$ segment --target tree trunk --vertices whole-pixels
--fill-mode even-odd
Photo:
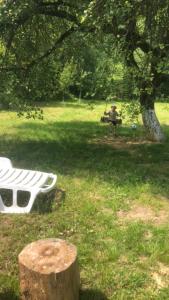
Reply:
[[[79,103],[81,103],[82,91],[81,83],[80,82],[80,86],[79,97]]]
[[[156,88],[152,89],[152,93],[148,92],[148,88],[147,83],[148,82],[144,81],[141,87],[140,102],[142,110],[142,118],[144,126],[146,130],[146,132],[151,140],[158,142],[161,142],[165,140],[165,137],[155,112],[154,106],[155,96],[155,89]]]
[[[154,109],[151,109],[143,108],[142,113],[142,117],[143,123],[147,133],[150,138],[151,139],[158,142],[161,142],[165,140],[165,137],[162,131],[160,124],[158,120]]]

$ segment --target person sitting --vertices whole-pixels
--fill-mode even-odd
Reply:
[[[101,122],[103,122],[112,123],[115,127],[117,124],[121,124],[122,122],[122,120],[117,118],[119,115],[117,111],[116,112],[117,107],[114,105],[112,105],[110,110],[107,113],[105,110],[104,115],[109,116],[107,117],[103,117],[101,118]]]

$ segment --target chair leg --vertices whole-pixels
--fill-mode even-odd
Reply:
[[[28,205],[27,206],[23,208],[24,212],[25,213],[29,213],[30,212],[32,208],[37,195],[38,195],[38,192],[30,192],[31,196],[30,194],[30,200],[29,198]]]
[[[31,210],[34,203],[36,197],[39,192],[39,191],[34,192],[30,192],[30,198],[28,202],[28,205],[24,207],[18,206],[17,199],[17,194],[18,190],[12,190],[13,194],[13,201],[12,206],[9,207],[5,206],[2,200],[2,198],[0,195],[0,212],[5,213],[29,213]]]
[[[0,212],[2,212],[6,209],[5,208],[1,195],[0,196]]]
[[[5,205],[1,196],[0,194],[0,212],[3,213],[12,213],[16,211],[18,207],[17,204],[17,190],[12,190],[12,204],[11,206],[7,206]]]
[[[12,207],[15,209],[17,209],[18,205],[17,204],[17,192],[19,192],[15,189],[13,189],[12,192],[13,196],[13,200]]]

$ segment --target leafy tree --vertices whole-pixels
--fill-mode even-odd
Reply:
[[[169,47],[168,43],[169,37],[169,0],[88,0],[84,1],[80,0],[12,0],[2,0],[0,7],[1,20],[0,21],[0,34],[2,49],[0,54],[2,63],[1,71],[13,72],[16,76],[19,72],[26,73],[33,67],[58,51],[58,50],[72,34],[79,36],[92,34],[95,43],[99,38],[101,43],[109,36],[110,46],[112,46],[112,51],[116,50],[121,56],[122,63],[126,64],[130,78],[132,78],[134,95],[138,97],[140,102],[143,120],[146,129],[152,139],[159,141],[163,140],[164,136],[154,110],[154,105],[158,91],[168,72],[167,66],[169,59],[168,54]],[[69,42],[69,50],[72,46]]]
[[[90,5],[86,13],[86,20],[91,24],[93,24],[103,32],[111,35],[122,56],[130,74],[131,74],[136,87],[135,92],[139,98],[142,111],[143,122],[151,138],[160,141],[164,139],[164,136],[161,130],[160,125],[155,113],[154,106],[155,100],[158,93],[157,90],[165,77],[165,70],[164,66],[169,57],[168,58],[169,50],[168,42],[169,34],[169,1],[167,0],[162,1],[158,0],[109,0],[96,0],[90,2]]]
[[[63,69],[60,75],[59,81],[61,90],[63,94],[63,99],[64,101],[64,97],[66,92],[68,93],[69,86],[73,84],[75,75],[76,73],[76,66],[73,61],[72,59],[70,62],[65,64]]]

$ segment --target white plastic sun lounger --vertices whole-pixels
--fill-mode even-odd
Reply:
[[[0,157],[0,189],[12,190],[12,206],[7,206],[5,205],[1,196],[1,190],[0,193],[0,213],[29,213],[31,210],[35,200],[36,196],[40,193],[46,193],[52,190],[56,184],[57,176],[51,173],[47,173],[43,172],[28,170],[13,168],[11,161],[7,158],[3,157]],[[22,207],[18,205],[17,200],[17,195],[18,191],[24,191],[30,193],[30,197],[27,206]]]

